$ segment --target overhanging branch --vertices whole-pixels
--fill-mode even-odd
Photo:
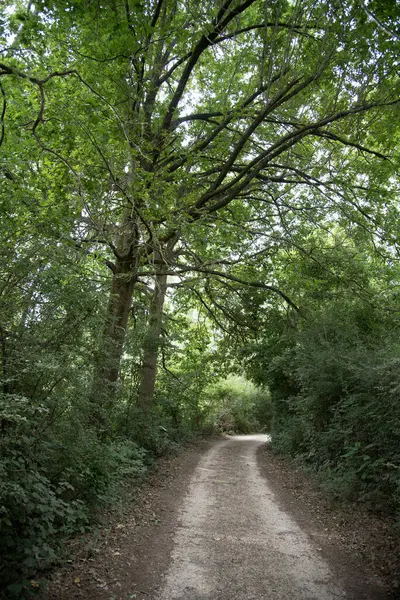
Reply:
[[[178,269],[164,272],[167,276],[173,276],[183,273],[194,272],[204,273],[206,275],[210,275],[221,278],[230,280],[240,284],[270,291],[278,295],[290,306],[297,312],[300,313],[300,308],[283,292],[278,287],[260,282],[261,281],[250,281],[222,272],[211,269],[207,269],[199,266],[191,266],[185,267],[178,265]],[[151,271],[138,272],[138,276],[153,276],[157,273]]]

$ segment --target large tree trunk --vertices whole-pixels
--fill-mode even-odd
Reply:
[[[162,319],[163,309],[167,287],[167,276],[160,270],[156,276],[154,289],[150,305],[148,330],[144,341],[143,350],[143,356],[138,394],[138,401],[140,406],[146,410],[151,408],[154,393],[157,371],[158,354],[162,330]]]
[[[99,347],[92,388],[91,397],[93,404],[106,411],[110,409],[113,405],[123,352],[131,306],[134,287],[137,280],[137,227],[135,222],[127,215],[122,226],[118,244],[115,250],[115,262],[109,265],[113,273],[112,282],[103,331]]]
[[[121,361],[132,300],[132,296],[135,283],[135,278],[130,269],[125,270],[124,266],[118,265],[118,272],[114,274],[111,288],[103,337],[103,351],[106,357],[103,367],[103,377],[106,382],[114,383],[118,380]]]

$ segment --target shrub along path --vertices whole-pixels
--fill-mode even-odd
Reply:
[[[355,545],[348,546],[321,521],[321,512],[330,513],[333,523],[336,516],[307,485],[300,504],[294,507],[296,470],[272,456],[266,461],[265,446],[266,436],[235,436],[195,445],[182,454],[164,461],[152,479],[142,490],[138,502],[127,517],[111,524],[97,542],[86,549],[77,560],[54,574],[44,597],[53,600],[77,599],[124,600],[131,598],[161,600],[254,600],[264,599],[327,600],[342,598],[350,600],[382,600],[391,597],[373,569],[363,570],[357,558],[359,551]],[[285,489],[286,480],[292,481],[289,489]]]

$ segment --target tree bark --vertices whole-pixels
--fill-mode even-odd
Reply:
[[[148,330],[144,341],[143,350],[143,356],[138,393],[138,400],[139,404],[143,409],[148,410],[151,408],[155,389],[158,355],[162,330],[162,316],[167,287],[167,276],[163,271],[165,268],[156,274],[155,286],[150,305],[149,320]]]
[[[130,269],[125,269],[124,266],[119,265],[118,271],[113,277],[112,286],[109,299],[106,321],[103,338],[107,359],[103,372],[104,379],[110,383],[114,383],[118,380],[121,361],[126,334],[128,322],[132,301],[132,296],[135,283],[135,278],[132,274]]]
[[[114,401],[128,324],[132,303],[133,292],[137,279],[137,241],[138,237],[137,224],[127,214],[122,225],[118,244],[114,251],[115,257],[115,262],[109,264],[113,274],[112,282],[103,331],[100,342],[92,386],[91,399],[93,404],[106,411],[111,409]]]
[[[0,324],[0,338],[1,360],[1,375],[3,394],[9,394],[8,375],[8,368],[7,361],[8,357],[7,355],[6,336],[6,332]]]

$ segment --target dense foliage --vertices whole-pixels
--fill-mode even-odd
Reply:
[[[62,539],[89,526],[98,508],[119,498],[126,482],[142,478],[156,457],[194,435],[215,432],[249,432],[272,425],[274,447],[317,466],[334,492],[392,510],[399,506],[398,405],[399,254],[398,163],[399,117],[399,9],[394,2],[223,0],[123,0],[3,0],[0,12],[0,354],[0,528],[1,580],[11,594],[24,593],[18,580],[54,562]],[[253,383],[233,377],[245,368]]]
[[[399,513],[400,508],[400,415],[398,366],[400,361],[398,295],[388,280],[388,271],[375,265],[363,266],[361,259],[367,257],[354,254],[352,260],[359,269],[357,284],[363,283],[362,297],[349,292],[351,284],[343,282],[343,266],[333,274],[320,268],[308,277],[308,288],[306,292],[307,314],[295,322],[279,313],[268,324],[268,328],[258,340],[244,348],[249,374],[258,382],[270,386],[272,397],[272,439],[275,450],[293,457],[317,471],[325,488],[337,499],[357,500],[378,511]],[[293,259],[292,275],[302,267],[302,258]],[[365,282],[367,272],[370,276],[375,269],[375,279]],[[396,277],[395,269],[391,268],[390,277]]]

